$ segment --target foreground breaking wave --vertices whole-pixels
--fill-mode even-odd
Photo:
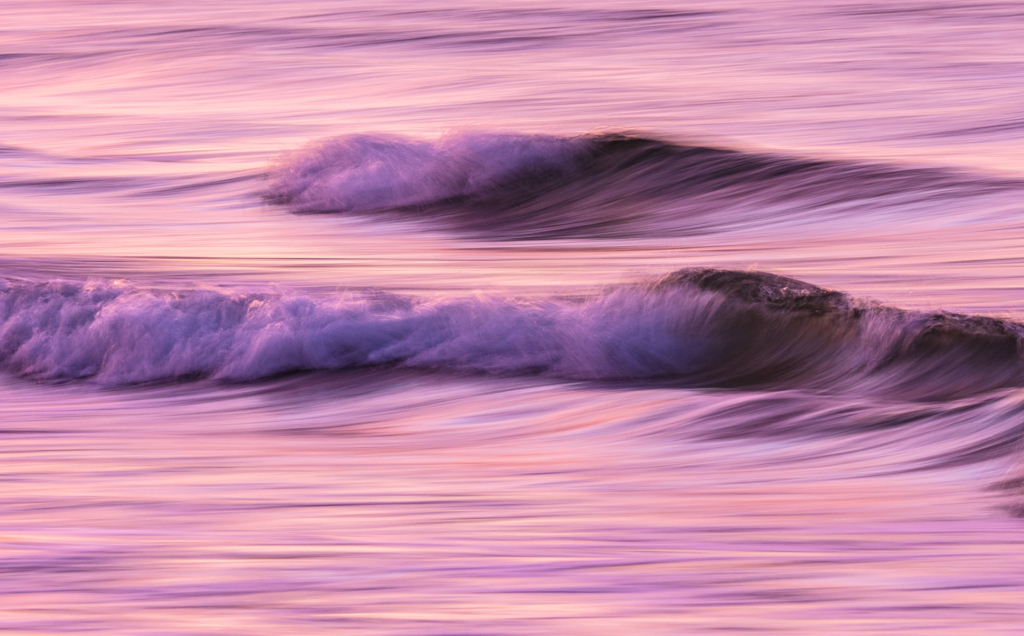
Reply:
[[[569,380],[665,381],[680,386],[846,389],[918,399],[956,397],[1007,386],[1024,386],[1023,325],[991,318],[905,311],[858,301],[843,294],[771,274],[704,269],[679,271],[653,283],[625,286],[585,299],[522,300],[497,296],[425,299],[370,292],[319,296],[283,293],[248,294],[211,290],[191,290],[174,293],[138,288],[123,282],[5,282],[0,290],[0,366],[11,374],[46,381],[86,379],[116,385],[203,378],[246,381],[297,371],[393,366],[431,370],[508,375],[534,374]]]
[[[972,196],[1013,186],[1011,181],[976,177],[939,170],[795,158],[692,145],[680,145],[654,139],[617,134],[570,137],[479,133],[453,135],[432,143],[385,135],[352,135],[321,141],[290,155],[272,170],[265,196],[300,213],[334,213],[386,215],[429,220],[452,229],[495,238],[554,238],[568,236],[635,236],[666,232],[691,233],[765,222],[767,215],[818,217],[842,212],[863,214],[880,206],[954,196]]]

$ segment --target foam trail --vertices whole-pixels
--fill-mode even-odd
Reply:
[[[769,274],[715,270],[683,270],[651,284],[626,286],[582,301],[550,300],[528,301],[496,296],[428,300],[382,294],[345,294],[323,297],[284,293],[245,294],[214,290],[194,290],[171,293],[142,289],[123,282],[43,283],[6,282],[0,293],[0,365],[10,373],[49,382],[91,378],[103,384],[118,385],[207,377],[237,381],[254,380],[294,371],[386,366],[505,375],[537,374],[572,380],[667,380],[680,385],[795,387],[892,393],[909,397],[967,394],[1024,383],[1020,346],[1023,326],[982,317],[907,312],[855,301],[840,293]]]

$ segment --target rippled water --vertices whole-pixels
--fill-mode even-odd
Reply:
[[[13,633],[212,634],[711,634],[1017,634],[1024,619],[1022,444],[1024,433],[1023,13],[1017,3],[723,2],[646,6],[610,1],[581,6],[365,3],[53,3],[6,7],[0,31],[0,563],[0,628]]]

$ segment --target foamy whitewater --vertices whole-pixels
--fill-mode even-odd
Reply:
[[[1024,121],[1024,14],[1015,3],[953,4],[726,2],[640,6],[615,1],[579,6],[297,2],[32,4],[4,9],[0,48],[0,630],[16,634],[661,634],[1019,635],[1024,618]]]

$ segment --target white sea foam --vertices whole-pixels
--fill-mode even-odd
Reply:
[[[177,294],[151,292],[122,283],[73,284],[56,282],[43,285],[8,284],[0,295],[0,362],[10,372],[49,381],[92,377],[105,384],[123,384],[195,376],[248,380],[296,370],[333,369],[380,364],[489,373],[543,373],[571,377],[613,377],[679,371],[680,338],[675,323],[683,318],[678,307],[669,308],[664,297],[656,308],[638,298],[612,295],[590,303],[524,302],[498,297],[478,297],[428,302],[347,294],[323,299],[300,295],[244,295],[203,289]],[[700,306],[685,302],[682,306],[698,314]]]
[[[566,174],[576,169],[577,158],[591,145],[588,139],[533,135],[480,133],[450,135],[435,142],[417,141],[397,136],[364,134],[339,137],[319,142],[291,155],[274,171],[269,192],[271,197],[287,201],[300,211],[362,212],[427,204],[454,198],[480,196],[518,179]]]
[[[555,300],[528,301],[494,295],[430,300],[375,294],[306,295],[285,293],[243,294],[217,290],[192,290],[180,293],[156,292],[120,282],[27,284],[7,282],[0,292],[0,366],[16,375],[51,381],[91,378],[103,384],[119,385],[199,377],[245,381],[301,370],[329,370],[382,365],[488,374],[539,374],[566,379],[646,379],[670,376],[687,385],[788,384],[832,388],[858,380],[862,389],[899,387],[905,393],[972,391],[1024,382],[1018,346],[1021,327],[1012,323],[943,314],[914,314],[888,308],[855,306],[844,296],[771,275],[708,271],[712,273],[678,273],[656,285],[626,286],[584,301]]]

